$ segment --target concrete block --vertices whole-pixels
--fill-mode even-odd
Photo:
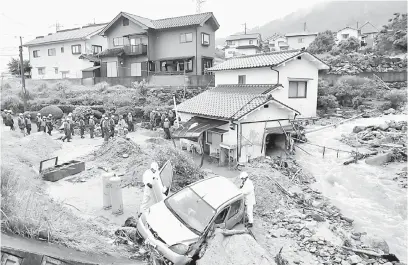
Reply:
[[[372,157],[370,157],[365,160],[366,164],[373,165],[378,165],[376,166],[382,165],[391,161],[392,157],[392,153],[385,153]]]
[[[71,160],[71,161],[58,165],[43,172],[43,179],[46,180],[54,182],[66,177],[76,174],[77,174],[85,170],[85,162],[75,160]]]

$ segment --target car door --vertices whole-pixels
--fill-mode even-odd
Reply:
[[[155,203],[156,203],[163,200],[168,196],[162,192],[166,189],[170,190],[171,188],[172,181],[173,177],[173,167],[170,161],[171,160],[168,160],[159,171],[159,178],[153,180],[153,191],[155,198]]]
[[[226,228],[226,222],[228,214],[230,208],[231,207],[227,206],[225,208],[220,211],[214,219],[213,221],[215,228]]]
[[[244,203],[243,198],[239,198],[239,199],[235,201],[230,204],[230,209],[226,219],[226,228],[228,229],[232,229],[235,225],[241,221],[244,214]]]

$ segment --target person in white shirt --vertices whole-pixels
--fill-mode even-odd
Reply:
[[[241,172],[240,177],[242,181],[241,188],[240,186],[241,191],[244,195],[245,201],[246,212],[248,219],[248,224],[245,226],[249,228],[253,226],[253,208],[256,203],[255,196],[254,186],[252,181],[247,177],[249,177],[247,172]]]
[[[143,199],[140,208],[140,213],[146,212],[150,206],[154,204],[154,203],[153,182],[156,177],[157,179],[158,175],[159,167],[157,162],[152,162],[150,169],[146,170],[144,174],[143,175],[144,190]]]

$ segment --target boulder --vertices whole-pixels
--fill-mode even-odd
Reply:
[[[367,128],[364,126],[355,126],[353,129],[353,133],[358,133],[365,130]]]
[[[385,254],[389,254],[389,247],[386,241],[383,239],[377,236],[373,235],[362,235],[360,239],[363,244],[370,247],[370,248],[382,250]]]
[[[353,264],[357,264],[362,261],[361,257],[360,257],[357,255],[354,255],[350,256],[348,260],[349,260],[349,262],[353,265]]]
[[[378,130],[379,129],[383,131],[385,131],[389,129],[389,125],[387,124],[382,124],[378,126]]]
[[[385,153],[372,157],[370,157],[365,160],[366,164],[373,165],[378,165],[376,166],[382,165],[391,161],[392,159],[392,153]]]

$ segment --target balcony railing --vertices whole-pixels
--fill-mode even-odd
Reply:
[[[126,45],[124,48],[125,54],[128,55],[146,55],[147,53],[147,45],[141,44],[137,45]]]

